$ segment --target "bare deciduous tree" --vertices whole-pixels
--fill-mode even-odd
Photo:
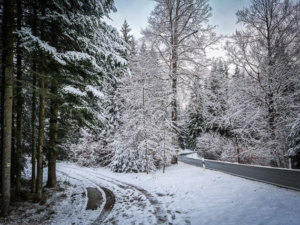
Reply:
[[[171,111],[173,132],[177,137],[178,129],[178,106],[177,93],[180,82],[183,82],[182,78],[189,74],[193,74],[189,70],[197,64],[203,63],[204,53],[205,48],[211,44],[217,41],[216,35],[212,31],[213,27],[210,26],[204,27],[204,24],[211,15],[211,8],[208,4],[208,0],[155,0],[157,4],[152,12],[148,21],[149,25],[143,32],[144,36],[151,44],[154,50],[158,52],[162,61],[165,63],[169,71],[169,77],[173,95],[171,105],[172,110]],[[174,143],[178,151],[178,140],[175,138]],[[173,163],[177,163],[177,153],[173,160]]]
[[[249,97],[258,99],[263,103],[262,108],[266,113],[267,130],[269,137],[268,145],[271,153],[274,157],[274,165],[284,165],[282,158],[278,157],[287,149],[278,144],[282,142],[282,138],[286,133],[286,128],[290,123],[296,112],[294,109],[295,80],[297,80],[297,65],[299,62],[300,47],[299,42],[299,19],[300,5],[299,1],[296,3],[288,0],[284,1],[278,0],[252,0],[251,6],[237,12],[238,23],[242,24],[248,29],[240,31],[237,31],[232,38],[232,42],[227,44],[226,48],[233,61],[247,73],[250,77],[258,90],[257,95],[249,93]]]

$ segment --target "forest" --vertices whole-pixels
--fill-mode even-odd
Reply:
[[[36,203],[43,200],[43,187],[52,188],[57,187],[56,164],[57,160],[73,162],[85,167],[107,167],[118,173],[151,173],[161,169],[164,173],[166,167],[178,163],[178,152],[182,149],[195,150],[202,158],[256,165],[300,169],[300,1],[284,0],[251,0],[251,5],[236,12],[236,22],[243,27],[230,36],[217,35],[214,27],[208,23],[213,11],[208,0],[153,0],[156,4],[148,20],[148,24],[142,31],[142,38],[138,39],[131,34],[130,24],[125,20],[120,31],[105,22],[104,18],[109,18],[109,13],[118,13],[113,0],[0,0],[1,28],[0,123],[1,215],[7,217],[12,199],[23,191],[27,183]],[[221,44],[226,57],[207,57],[207,50]],[[22,173],[25,165],[30,165],[32,173],[29,181],[22,179]],[[43,169],[47,167],[47,180],[43,182]]]

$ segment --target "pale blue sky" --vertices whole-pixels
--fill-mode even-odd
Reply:
[[[155,5],[155,2],[151,0],[115,0],[115,5],[118,11],[115,13],[109,14],[113,21],[108,21],[108,23],[120,30],[121,26],[126,18],[129,24],[132,29],[132,33],[137,38],[141,37],[140,33],[141,29],[146,27],[148,18]],[[250,0],[209,0],[209,4],[211,5],[213,14],[210,20],[210,24],[217,25],[216,32],[219,34],[229,35],[233,33],[238,27],[236,24],[236,18],[235,14],[238,10],[248,6],[250,4]]]
[[[241,26],[236,24],[237,19],[235,14],[237,11],[249,6],[250,4],[250,0],[210,0],[209,3],[212,8],[212,16],[210,20],[211,24],[213,25],[217,25],[216,31],[218,34],[229,35],[233,33],[236,29],[241,28]]]

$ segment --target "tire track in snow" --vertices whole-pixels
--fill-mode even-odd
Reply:
[[[99,186],[99,185],[90,179],[85,177],[85,176],[75,173],[78,175],[82,177],[95,185],[102,190],[105,194],[105,200],[106,198],[104,205],[99,208],[103,208],[102,209],[99,216],[97,218],[92,224],[102,224],[109,215],[110,213],[113,209],[115,202],[115,196],[112,191],[107,188]],[[70,174],[66,172],[63,172],[59,170],[56,171],[60,173],[69,176],[73,179],[80,181],[84,181],[74,177],[70,176]],[[86,187],[85,189],[87,189]]]
[[[166,212],[164,208],[161,203],[157,200],[157,198],[147,191],[137,186],[123,182],[113,178],[111,178],[93,171],[89,171],[89,173],[91,173],[95,174],[97,178],[111,184],[115,185],[119,189],[121,189],[124,193],[124,189],[125,190],[132,195],[127,195],[125,200],[125,196],[123,196],[123,200],[130,204],[131,208],[134,205],[138,208],[140,209],[144,207],[145,210],[145,204],[143,204],[143,198],[147,199],[153,208],[155,210],[151,211],[149,210],[145,213],[151,213],[156,219],[157,220],[153,223],[149,222],[148,224],[160,224],[158,225],[168,224],[168,217]],[[115,223],[114,218],[111,218],[106,221],[107,222]],[[72,167],[72,170],[77,170],[82,171],[80,169]],[[97,184],[97,186],[101,187],[103,190],[103,185],[101,185]],[[101,216],[99,216],[97,220],[95,222],[99,220]],[[82,174],[76,173],[77,174],[81,176],[83,176]],[[106,220],[104,219],[100,221],[104,222]],[[91,181],[95,184],[95,181]],[[122,211],[123,213],[124,215],[124,211]],[[107,217],[105,218],[108,218],[108,214]]]
[[[93,225],[95,225],[102,224],[106,219],[109,215],[113,208],[115,203],[115,197],[113,193],[113,192],[108,189],[104,187],[101,187],[101,188],[104,192],[106,196],[106,201],[104,206],[99,216],[93,223]]]
[[[157,200],[157,198],[144,189],[141,188],[137,186],[120,181],[103,175],[100,175],[107,178],[105,179],[101,177],[98,177],[99,179],[106,180],[106,181],[114,183],[120,187],[124,189],[130,187],[128,188],[134,189],[138,191],[144,195],[149,201],[153,206],[155,210],[154,214],[156,218],[157,219],[156,224],[168,224],[168,219],[167,214],[164,208],[161,203]]]

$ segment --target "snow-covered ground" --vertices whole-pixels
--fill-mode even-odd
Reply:
[[[183,150],[181,149],[179,152],[179,154],[194,153],[196,154],[196,152],[192,150],[187,149]]]
[[[65,198],[55,196],[56,200],[51,206],[54,213],[42,224],[91,224],[99,215],[103,205],[97,211],[85,210],[87,199],[85,187],[96,187],[101,191],[100,187],[105,187],[111,190],[116,196],[116,202],[111,212],[103,224],[179,224],[226,224],[230,225],[251,224],[278,225],[285,224],[294,225],[299,224],[300,218],[299,210],[300,206],[300,192],[285,189],[233,176],[215,171],[207,170],[182,163],[167,168],[165,175],[160,170],[153,174],[116,174],[105,168],[85,168],[69,163],[58,163],[57,167],[60,184],[65,186]]]

